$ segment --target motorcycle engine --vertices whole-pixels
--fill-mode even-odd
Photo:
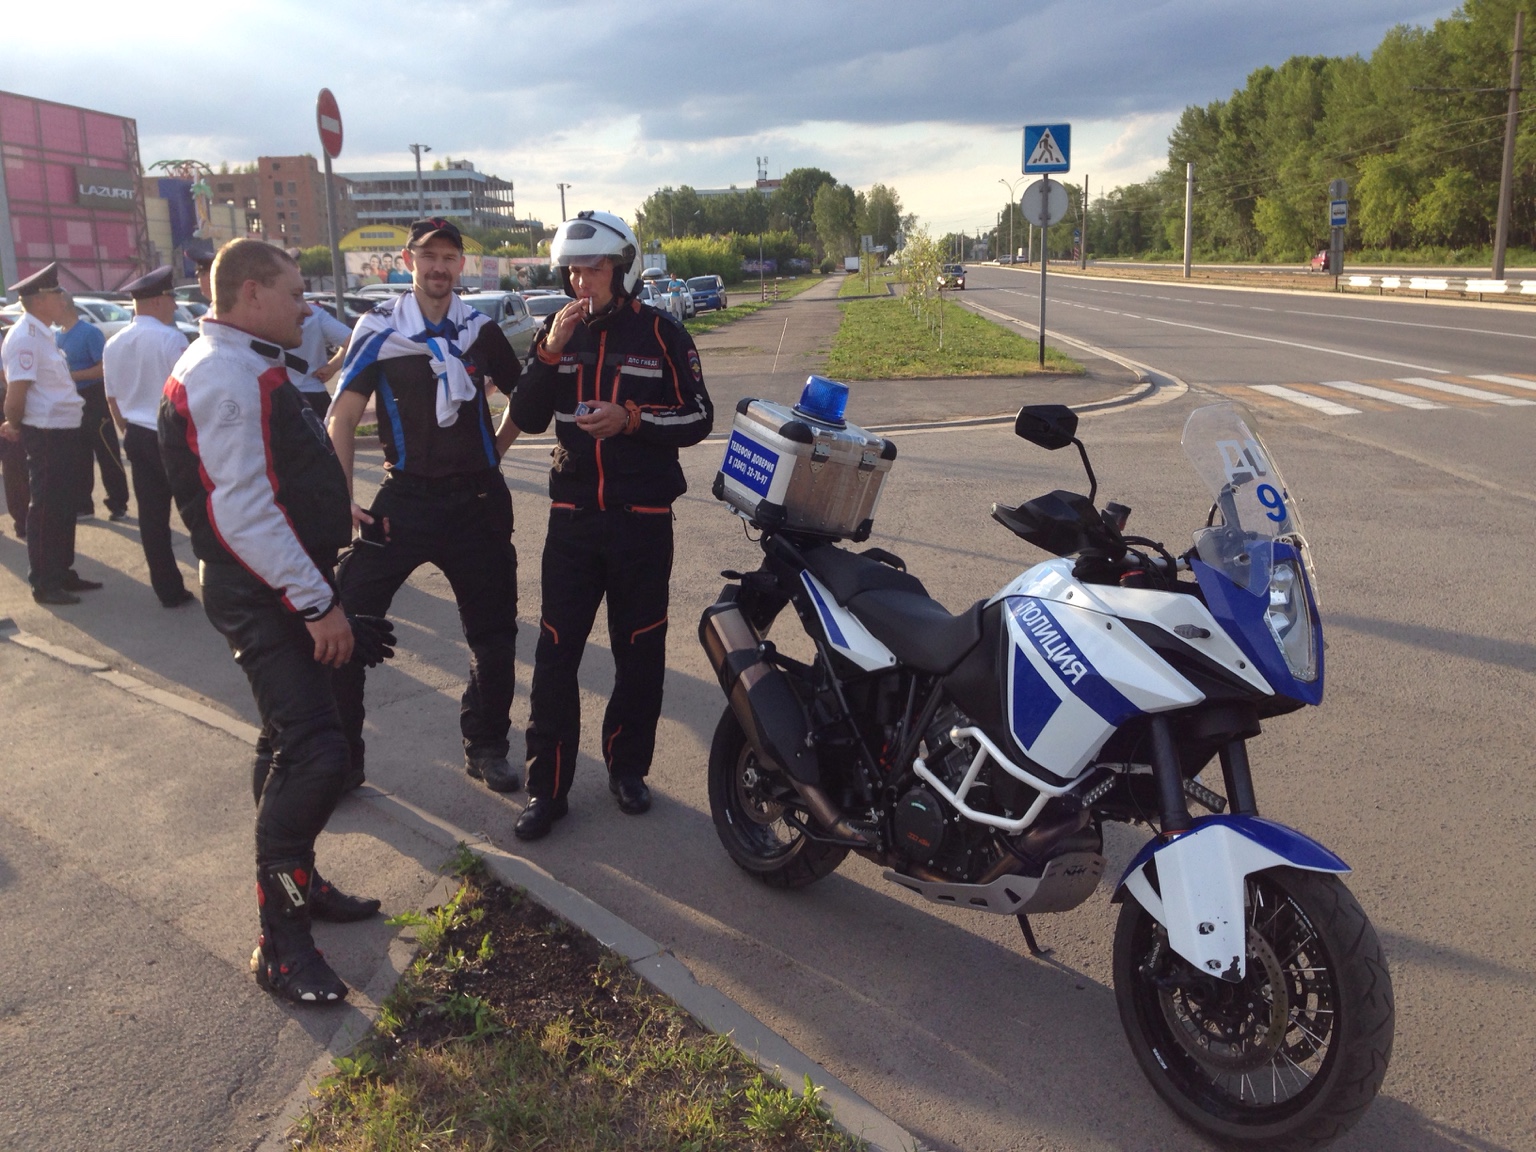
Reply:
[[[896,847],[911,861],[927,865],[941,850],[943,840],[947,806],[925,786],[917,786],[908,791],[897,804],[893,814]]]

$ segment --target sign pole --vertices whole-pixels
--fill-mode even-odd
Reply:
[[[1041,369],[1045,366],[1047,277],[1049,256],[1048,239],[1048,208],[1042,206],[1041,233],[1041,254],[1039,314],[1038,362]],[[1049,195],[1045,195],[1041,198],[1043,206],[1049,205]],[[1048,176],[1045,181],[1048,193],[1050,181]]]
[[[1343,269],[1344,238],[1347,221],[1347,207],[1348,185],[1345,180],[1337,179],[1330,182],[1330,224],[1331,228],[1329,258],[1329,270],[1335,279],[1335,290],[1338,290]]]
[[[327,207],[327,219],[328,239],[330,248],[337,319],[345,323],[344,291],[346,286],[344,264],[338,243],[336,220],[338,214],[331,159],[328,153],[324,155],[324,178]]]
[[[1193,199],[1195,183],[1193,162],[1186,162],[1186,192],[1184,216],[1183,279],[1191,279],[1192,249],[1192,219]]]

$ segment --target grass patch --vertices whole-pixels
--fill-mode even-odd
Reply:
[[[383,1005],[374,1030],[317,1090],[318,1099],[293,1132],[295,1147],[307,1150],[464,1150],[536,1148],[598,1152],[720,1149],[726,1152],[854,1152],[865,1145],[833,1128],[813,1088],[798,1097],[762,1075],[725,1037],[706,1033],[666,999],[649,991],[620,958],[519,892],[495,884],[481,872],[459,868],[466,881],[447,905],[399,921],[416,928],[423,953]]]
[[[948,301],[943,301],[944,348],[938,348],[938,335],[898,297],[884,300],[852,300],[840,305],[844,315],[824,370],[832,378],[849,380],[997,376],[1039,375],[1038,344]],[[1083,366],[1047,344],[1045,373],[1083,375]]]
[[[760,300],[758,283],[749,279],[727,289],[727,299],[734,297],[741,301],[725,309],[700,314],[683,323],[689,334],[698,335],[709,332],[769,307],[774,303],[792,298],[822,282],[825,277],[815,276],[803,276],[779,281],[779,294],[778,299]],[[773,281],[768,281],[768,291],[773,292]]]
[[[855,297],[888,294],[889,286],[895,278],[894,273],[887,271],[882,271],[869,276],[867,280],[864,273],[851,273],[846,275],[839,291],[839,297]]]

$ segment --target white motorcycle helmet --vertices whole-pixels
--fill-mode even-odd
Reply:
[[[636,236],[621,218],[610,213],[590,210],[581,212],[560,225],[551,243],[551,267],[557,270],[566,294],[574,296],[569,270],[573,267],[596,267],[603,258],[614,260],[613,289],[615,297],[632,297],[641,272],[640,246]]]

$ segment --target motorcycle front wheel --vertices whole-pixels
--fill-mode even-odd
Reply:
[[[772,783],[732,711],[727,707],[714,734],[708,768],[708,788],[713,822],[722,844],[735,863],[770,886],[784,889],[804,887],[834,871],[846,856],[848,849],[812,841],[783,818],[783,806],[773,796]]]
[[[1357,901],[1336,875],[1280,867],[1247,877],[1248,944],[1245,979],[1236,985],[1205,974],[1170,950],[1165,929],[1127,893],[1119,918],[1114,945],[1114,983],[1121,1021],[1139,1065],[1158,1093],[1187,1123],[1226,1141],[1286,1150],[1312,1149],[1331,1142],[1359,1120],[1379,1089],[1390,1058],[1394,1032],[1393,992],[1387,964],[1375,932]]]

